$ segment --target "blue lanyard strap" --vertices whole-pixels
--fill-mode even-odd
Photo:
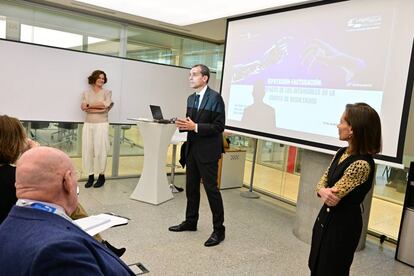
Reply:
[[[30,205],[31,208],[39,210],[44,211],[51,213],[55,213],[56,212],[56,208],[52,207],[48,205],[43,204],[38,202],[35,202]]]
[[[65,212],[63,208],[57,205],[53,204],[47,204],[46,202],[42,202],[26,199],[19,199],[16,203],[16,205],[21,207],[30,208],[50,213],[61,216],[67,220],[72,222],[72,220]]]

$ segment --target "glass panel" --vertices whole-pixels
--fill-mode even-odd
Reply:
[[[368,230],[381,234],[383,234],[397,241],[400,224],[402,214],[403,206],[399,204],[379,198],[374,195],[372,202],[369,221]]]
[[[68,48],[77,50],[81,50],[82,44],[82,36],[77,34],[54,30],[50,29],[22,24],[21,27],[21,35],[20,40],[26,42],[39,44],[58,47],[64,48]]]
[[[25,127],[28,137],[36,141],[41,145],[57,148],[63,151],[71,157],[76,169],[82,172],[81,178],[88,177],[83,173],[82,162],[82,134],[83,124],[80,124],[68,122],[41,122],[37,121],[35,122],[23,122],[23,126]],[[110,126],[109,130],[110,136],[110,143],[111,147],[108,156],[105,174],[109,177],[112,173],[112,163],[113,141],[113,132],[114,134],[113,126]]]
[[[148,61],[165,64],[179,65],[179,52],[181,48],[182,38],[160,32],[134,27],[128,27],[127,57],[134,59]]]
[[[4,1],[0,3],[0,16],[4,16],[18,26],[15,28],[19,31],[18,24],[21,24],[20,34],[16,35],[16,40],[20,37],[22,41],[58,47],[67,48],[104,54],[118,56],[119,52],[121,24],[115,23],[90,16],[81,15],[67,11],[63,11],[55,8],[35,5],[29,3]],[[101,41],[96,40],[101,38]],[[92,38],[90,41],[89,36]]]
[[[282,144],[266,141],[259,140],[258,147],[257,163],[255,169],[255,179],[254,183],[255,187],[263,190],[267,192],[286,199],[293,202],[296,202],[299,185],[299,176],[295,173],[295,169],[297,148],[288,146]]]
[[[146,30],[142,28],[134,27],[128,27],[127,57],[129,58],[153,62],[157,63],[168,64],[185,67],[190,67],[195,64],[202,63],[206,65],[214,72],[221,70],[224,46],[187,38],[172,35],[151,30]]]
[[[188,39],[183,39],[182,57],[182,61],[181,66],[190,67],[195,64],[201,63],[207,65],[211,71],[216,72],[221,71],[223,56],[224,45],[218,45],[200,41]]]
[[[376,178],[376,183],[374,192],[374,196],[392,202],[403,205],[405,193],[407,182],[408,172],[408,168],[402,169],[392,168],[388,166],[381,165],[377,165]]]
[[[6,21],[4,17],[0,17],[0,38],[5,39],[6,37]]]
[[[120,142],[120,152],[119,169],[118,174],[119,176],[136,175],[141,174],[143,166],[143,158],[144,154],[143,141],[139,131],[138,127],[134,125],[121,125]]]
[[[303,152],[303,149],[299,148],[297,148],[297,154],[295,162],[295,172],[296,174],[300,174],[301,172],[301,160]]]
[[[402,212],[407,182],[408,168],[404,169],[398,169],[383,165],[377,165],[376,176],[376,183],[374,187],[374,192],[369,223],[369,230],[382,234],[384,234],[394,239],[397,239]]]
[[[139,175],[142,173],[144,156],[144,143],[138,127],[134,125],[121,125],[120,150],[119,172],[119,176],[124,176]],[[173,145],[170,145],[167,152],[166,159],[166,173],[171,173],[171,168],[173,152]],[[178,161],[180,158],[180,152],[182,144],[178,144],[176,148],[176,154],[175,165],[176,163],[175,173],[185,173],[185,169],[184,169],[179,165]]]
[[[167,166],[166,167],[166,172],[167,174],[171,174],[172,172],[172,166],[174,162],[175,164],[175,174],[185,174],[185,169],[183,168],[182,167],[179,162],[180,158],[180,155],[181,147],[183,143],[180,143],[176,145],[176,150],[175,161],[173,161],[173,146],[171,143],[169,147],[168,146],[166,161]],[[171,177],[168,179],[171,180]]]
[[[33,140],[38,142],[41,146],[48,146],[57,148],[67,153],[71,157],[81,157],[81,130],[82,126],[76,123],[62,122],[52,122],[34,121],[32,122],[24,122],[23,124],[27,131],[27,136]]]
[[[119,50],[120,44],[119,39],[115,39],[111,40],[107,39],[94,37],[92,36],[88,36],[87,39],[87,45],[84,45],[84,51],[97,53],[115,56],[119,56]]]
[[[259,140],[258,147],[257,163],[262,165],[267,166],[281,170],[283,170],[285,162],[286,151],[287,147],[286,148],[283,144],[273,143],[275,142],[263,141]]]

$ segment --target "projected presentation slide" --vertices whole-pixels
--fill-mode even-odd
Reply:
[[[407,37],[400,43],[406,43],[405,53],[397,53],[397,42],[401,32],[396,30],[399,23],[397,17],[402,15],[400,11],[404,5],[400,3],[410,1],[365,1],[361,0],[336,3],[230,21],[228,25],[222,92],[227,108],[227,125],[238,128],[276,135],[286,136],[339,146],[337,125],[347,103],[366,102],[378,111],[382,118],[387,108],[394,111],[388,115],[393,117],[395,135],[391,139],[395,145],[388,149],[395,154],[398,139],[400,122],[405,93],[412,41]],[[397,81],[392,70],[397,56],[402,54],[406,56],[396,59],[404,61],[398,71],[404,78],[400,84],[390,84]],[[397,111],[393,106],[385,107],[392,102],[398,106]]]

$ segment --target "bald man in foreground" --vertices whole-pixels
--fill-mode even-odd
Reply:
[[[0,275],[7,275],[136,275],[119,258],[74,224],[69,216],[77,207],[77,180],[72,162],[66,154],[56,149],[45,147],[38,147],[25,152],[17,162],[16,171],[16,192],[18,201],[0,227]]]

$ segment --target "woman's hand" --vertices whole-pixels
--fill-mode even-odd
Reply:
[[[325,204],[332,207],[332,206],[336,206],[339,203],[340,199],[336,194],[338,192],[337,188],[333,187],[334,188],[321,188],[318,192],[318,193]]]
[[[87,103],[82,102],[81,106],[81,110],[84,111],[86,111],[88,108],[89,107]]]

